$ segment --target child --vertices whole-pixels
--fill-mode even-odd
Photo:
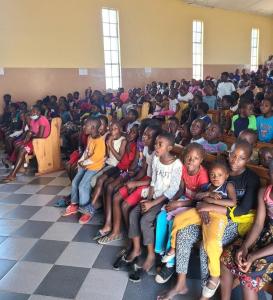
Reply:
[[[134,109],[130,109],[126,117],[122,122],[122,126],[124,127],[124,131],[128,133],[129,133],[131,129],[134,125],[138,125],[141,123],[137,120],[139,116],[137,111]]]
[[[114,196],[113,201],[113,228],[111,233],[104,237],[98,240],[98,244],[107,244],[113,241],[121,239],[121,228],[122,214],[127,228],[129,227],[129,212],[131,208],[137,205],[141,199],[143,192],[149,185],[151,180],[152,174],[152,162],[154,154],[154,148],[155,140],[157,136],[160,132],[160,127],[148,125],[145,130],[142,137],[143,142],[144,146],[143,154],[143,158],[141,162],[141,168],[136,176],[132,180],[127,182]]]
[[[263,99],[261,103],[260,108],[263,115],[257,117],[257,125],[258,137],[260,141],[265,142],[272,142],[273,138],[273,110],[272,112],[273,100],[271,99]]]
[[[231,109],[233,103],[233,99],[232,96],[228,95],[224,96],[223,95],[221,106],[222,109],[220,111],[220,124],[223,129],[225,133],[230,131],[231,126],[232,118],[233,113]]]
[[[201,104],[197,104],[196,110],[197,114],[197,119],[200,119],[204,121],[206,126],[206,127],[212,122],[211,118],[207,115],[209,108],[208,104],[204,102],[199,103]]]
[[[185,146],[189,144],[191,140],[191,136],[190,127],[188,123],[183,123],[185,124],[182,124],[179,130],[180,132],[181,139],[179,143],[181,146]]]
[[[273,159],[273,148],[271,147],[262,147],[259,151],[258,156],[259,154],[259,162],[263,167],[268,168],[270,163]]]
[[[217,99],[215,95],[213,95],[213,88],[211,86],[207,85],[204,89],[205,96],[203,96],[203,102],[208,104],[209,108],[209,109],[213,110],[216,109],[216,101]]]
[[[168,108],[164,108],[162,111],[158,113],[161,116],[172,116],[176,114],[180,109],[179,103],[177,99],[177,94],[178,94],[176,90],[174,89],[172,89],[168,98],[169,103]],[[155,113],[154,115],[156,115]]]
[[[250,129],[257,130],[256,122],[256,118],[253,114],[253,106],[250,102],[246,101],[242,102],[240,102],[239,107],[239,114],[233,116],[232,119],[232,123],[231,130],[234,134],[237,138],[242,130],[249,128]]]
[[[143,200],[130,212],[129,221],[129,237],[132,241],[133,247],[131,252],[125,257],[126,261],[131,262],[135,261],[141,254],[141,236],[143,236],[143,244],[147,247],[148,253],[142,268],[145,271],[149,271],[155,263],[154,242],[154,222],[158,213],[159,213],[164,202],[169,199],[173,198],[179,188],[182,171],[182,165],[180,160],[175,158],[171,153],[174,145],[174,139],[172,135],[168,133],[162,133],[157,137],[155,147],[155,156],[152,165],[152,179],[149,190],[147,199]],[[129,278],[133,281],[139,281],[140,279],[139,274],[133,272]]]
[[[222,130],[220,124],[213,123],[206,129],[205,136],[205,141],[202,145],[206,152],[211,153],[221,153],[227,151],[227,145],[224,143],[220,141],[220,140],[222,136]]]
[[[205,131],[205,123],[204,121],[200,119],[197,119],[193,121],[191,127],[190,126],[190,131],[192,136],[191,143],[196,143],[201,144],[205,143],[205,140],[203,136],[202,136]]]
[[[79,210],[82,214],[82,215],[79,221],[80,224],[84,224],[88,222],[91,218],[90,204],[89,202],[91,190],[90,182],[93,176],[99,171],[103,168],[106,149],[104,140],[99,133],[99,129],[101,125],[101,121],[96,118],[90,118],[86,120],[85,129],[85,133],[89,135],[88,141],[86,149],[81,157],[78,162],[78,171],[72,182],[71,199],[71,204],[67,207],[65,212],[63,216],[67,216],[77,214]]]
[[[179,130],[178,131],[179,124],[179,120],[175,117],[170,117],[167,121],[167,131],[173,135],[175,139],[175,144],[179,144],[181,140],[181,134]]]
[[[187,103],[193,99],[193,95],[192,93],[188,91],[187,87],[183,86],[181,86],[179,90],[179,93],[177,98],[179,102],[182,102]]]
[[[257,132],[251,129],[246,129],[242,131],[241,132],[239,135],[238,140],[245,141],[249,143],[252,147],[252,154],[250,160],[250,162],[254,164],[258,164],[259,162],[258,154],[258,150],[255,148],[257,144],[258,137]]]
[[[235,92],[235,88],[233,83],[229,81],[228,80],[229,75],[228,72],[223,72],[221,75],[221,81],[218,85],[217,89],[218,93],[218,98],[222,99],[222,97],[226,95],[230,95],[234,90]]]
[[[124,153],[116,167],[112,168],[104,173],[105,177],[103,189],[104,189],[103,198],[104,209],[105,221],[104,226],[98,232],[94,238],[94,240],[98,240],[103,237],[107,235],[111,232],[112,228],[112,198],[114,191],[118,189],[121,185],[128,181],[134,174],[134,170],[136,167],[139,158],[139,154],[137,150],[138,125],[134,125],[129,132],[127,136],[127,142]],[[95,204],[92,202],[93,206]]]
[[[258,195],[258,200],[257,211],[254,223],[250,231],[245,239],[239,238],[231,245],[224,250],[221,260],[221,293],[222,299],[230,299],[233,283],[235,278],[239,279],[243,292],[243,300],[258,299],[258,292],[266,285],[272,282],[272,273],[273,251],[272,245],[273,217],[272,211],[273,195],[272,187],[273,181],[273,165],[271,161],[270,166],[270,185],[264,188],[261,188]]]

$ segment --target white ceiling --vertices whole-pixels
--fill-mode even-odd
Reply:
[[[257,14],[261,14],[266,15],[273,16],[273,0],[183,0],[187,3],[191,4],[204,6],[221,8],[231,10],[235,10],[254,13]]]

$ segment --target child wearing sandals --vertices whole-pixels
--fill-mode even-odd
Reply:
[[[105,221],[104,226],[98,232],[94,238],[94,240],[98,240],[103,237],[107,235],[111,232],[112,228],[112,200],[114,192],[132,177],[135,173],[135,169],[138,161],[139,155],[137,149],[138,129],[138,125],[134,125],[130,130],[127,136],[127,142],[124,154],[119,162],[116,167],[110,169],[104,173],[105,177],[103,188],[103,201]]]
[[[158,126],[148,125],[144,131],[142,138],[143,143],[144,147],[143,152],[143,157],[141,163],[141,167],[138,173],[133,179],[129,181],[121,188],[118,191],[114,196],[113,201],[113,227],[112,232],[104,237],[100,238],[98,241],[99,244],[107,244],[117,240],[121,240],[121,227],[122,215],[127,229],[129,225],[129,213],[132,207],[136,206],[142,198],[143,193],[148,187],[150,183],[152,174],[152,162],[154,155],[154,146],[156,138],[162,129]]]
[[[71,203],[66,209],[63,216],[67,216],[77,214],[79,210],[82,214],[79,223],[84,224],[88,222],[91,218],[90,213],[90,204],[89,202],[91,190],[92,189],[90,184],[91,178],[104,167],[105,156],[106,150],[104,138],[100,136],[99,129],[101,125],[100,119],[96,118],[88,118],[85,124],[85,133],[90,135],[88,139],[87,146],[82,156],[78,162],[78,171],[72,182],[71,199]]]
[[[164,132],[156,137],[155,150],[155,155],[152,164],[152,178],[147,198],[141,200],[139,204],[130,212],[129,219],[129,237],[132,243],[132,251],[123,259],[128,263],[135,262],[141,254],[141,236],[143,239],[143,244],[147,247],[148,253],[142,268],[146,272],[150,270],[154,264],[155,260],[154,245],[154,222],[165,201],[172,199],[179,189],[180,182],[182,171],[182,164],[180,160],[176,158],[171,154],[174,144],[174,138],[170,133]],[[139,281],[140,279],[138,272],[130,274],[129,279],[135,282]]]
[[[182,170],[182,174],[180,187],[180,191],[175,195],[173,199],[177,199],[179,200],[170,201],[157,217],[156,230],[156,235],[155,252],[162,256],[162,262],[167,264],[163,266],[159,273],[157,274],[155,279],[157,283],[164,283],[168,281],[174,272],[175,261],[173,253],[169,256],[168,254],[164,255],[170,251],[171,243],[171,235],[174,218],[175,216],[188,209],[193,203],[196,193],[203,189],[207,188],[208,182],[209,181],[207,171],[201,164],[205,156],[205,152],[202,146],[196,143],[191,143],[185,148],[184,157],[184,164]]]

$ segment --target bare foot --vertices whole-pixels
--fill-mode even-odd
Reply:
[[[109,226],[102,226],[104,227],[100,229],[100,232],[104,233],[108,233],[112,231],[112,228]]]
[[[184,295],[188,293],[188,289],[187,286],[186,286],[181,289],[182,288],[178,289],[176,286],[174,287],[168,291],[157,297],[157,300],[171,300],[177,295]]]
[[[149,254],[143,264],[142,269],[147,272],[152,268],[155,262],[155,254],[150,254],[150,256]]]
[[[171,255],[175,254],[175,249],[174,248],[170,248],[170,249],[167,254],[167,255]]]
[[[133,261],[135,258],[141,255],[141,250],[133,250],[126,256],[126,260],[129,262]]]

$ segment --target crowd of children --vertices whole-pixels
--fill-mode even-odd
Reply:
[[[177,275],[176,285],[157,298],[172,299],[176,294],[187,294],[186,276],[192,249],[196,243],[200,243],[200,259],[202,286],[201,300],[212,298],[221,283],[222,299],[229,299],[234,276],[241,281],[244,299],[258,299],[257,292],[273,279],[272,217],[273,197],[272,191],[273,177],[273,87],[272,78],[268,76],[266,67],[260,66],[257,72],[249,74],[244,70],[231,73],[224,72],[219,80],[209,77],[202,81],[174,80],[170,83],[152,82],[143,89],[135,88],[126,92],[121,88],[114,94],[87,89],[82,100],[78,91],[61,98],[54,96],[39,100],[29,111],[26,102],[14,102],[10,95],[4,95],[4,110],[0,126],[0,138],[5,146],[6,158],[1,161],[11,172],[1,182],[6,183],[16,179],[16,175],[25,164],[25,155],[33,153],[32,139],[45,138],[50,134],[50,120],[56,116],[62,119],[61,137],[62,141],[62,153],[68,175],[72,183],[71,195],[57,201],[56,206],[64,207],[63,217],[80,213],[79,223],[87,224],[101,207],[104,213],[104,224],[93,238],[100,244],[105,245],[124,238],[122,222],[129,239],[127,246],[113,264],[114,269],[129,267],[129,279],[134,282],[140,282],[143,272],[148,272],[156,265],[156,282],[160,284],[167,282],[176,271]],[[269,169],[271,185],[260,189],[260,178],[249,168],[249,164],[259,164]],[[150,109],[147,118],[139,120],[138,108],[148,101]],[[217,124],[207,115],[211,109],[220,111],[220,120]],[[222,139],[224,134],[234,136],[236,140],[230,149]],[[206,153],[216,154],[214,163],[206,164]],[[176,144],[180,145],[181,153],[179,157],[173,151]],[[258,141],[268,144],[264,147],[255,150]]]

